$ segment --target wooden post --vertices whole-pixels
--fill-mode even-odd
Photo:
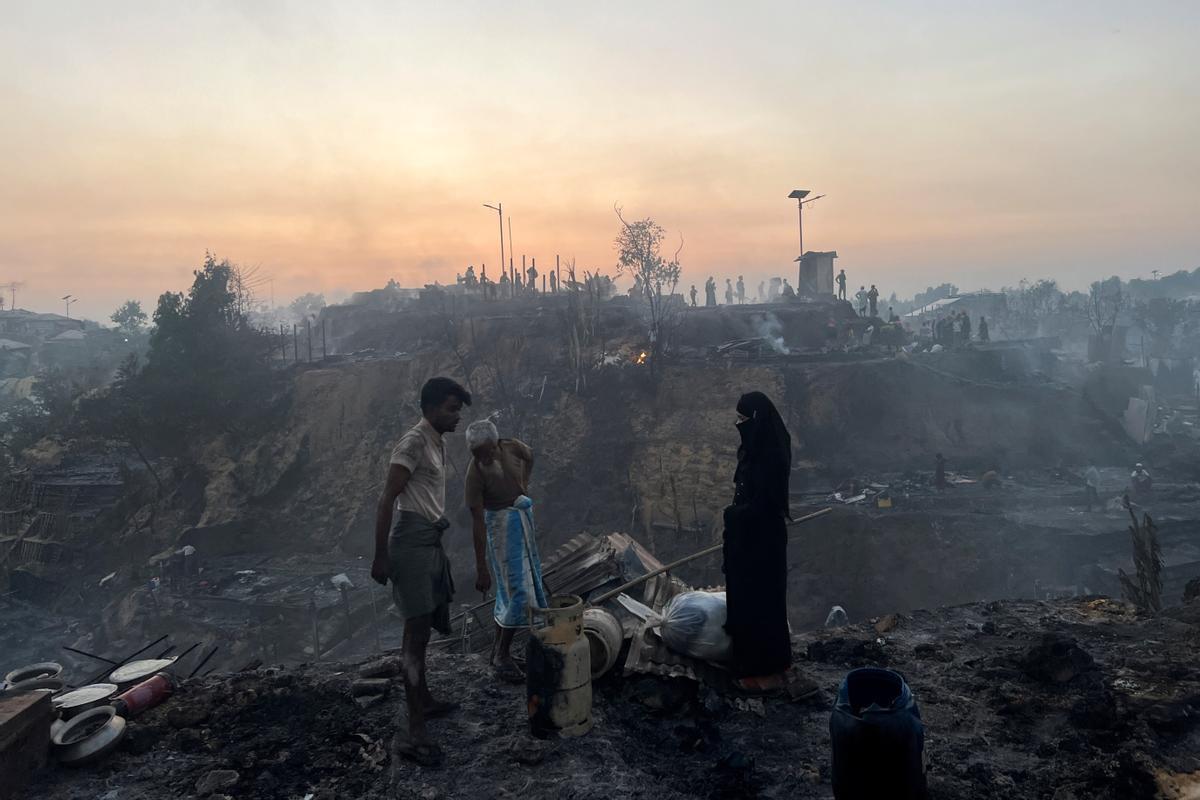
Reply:
[[[293,327],[293,343],[294,361],[298,362],[299,358],[298,343],[298,333],[297,326],[294,322]]]
[[[311,321],[306,318],[306,327],[307,349],[307,359],[311,364],[312,358],[312,346],[311,325]]]
[[[556,277],[555,288],[556,293],[561,286],[561,282],[560,259],[558,254],[556,254],[556,262],[555,275]]]

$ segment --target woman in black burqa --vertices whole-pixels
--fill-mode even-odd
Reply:
[[[747,689],[768,689],[783,685],[783,674],[792,663],[786,601],[787,567],[787,538],[786,519],[790,519],[788,489],[791,466],[791,438],[772,400],[757,390],[743,395],[737,405],[740,438],[733,504],[725,509],[723,543],[728,610],[725,628],[733,640],[733,669]]]

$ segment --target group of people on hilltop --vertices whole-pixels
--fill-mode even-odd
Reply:
[[[443,753],[428,735],[427,722],[457,711],[460,704],[433,697],[426,676],[426,651],[432,632],[451,634],[450,610],[455,590],[450,563],[441,541],[447,528],[445,435],[455,431],[473,396],[451,378],[437,377],[427,381],[420,391],[421,419],[393,448],[385,484],[377,505],[371,578],[383,585],[391,584],[392,599],[404,621],[402,671],[408,720],[407,733],[397,731],[393,746],[397,754],[427,766],[439,766]],[[786,598],[791,438],[773,402],[760,392],[748,392],[736,403],[736,427],[739,437],[732,503],[724,510],[723,548],[727,611],[725,629],[732,641],[731,669],[741,689],[754,694],[783,689],[792,660]],[[465,431],[471,458],[465,477],[465,504],[471,513],[476,590],[486,595],[495,586],[493,665],[497,679],[517,683],[526,678],[511,650],[516,631],[528,627],[532,611],[550,606],[539,555],[530,489],[535,453],[518,439],[502,439],[490,418],[472,422]]]
[[[456,276],[456,284],[471,290],[480,290],[485,299],[507,298],[519,294],[535,294],[539,292],[538,279],[540,275],[535,264],[520,271],[514,268],[510,274],[508,270],[503,270],[499,281],[492,281],[487,274],[485,265],[478,276],[473,265],[469,265],[465,273]],[[542,288],[551,293],[558,293],[560,286],[560,281],[556,270],[551,270],[546,277],[547,286]]]
[[[855,295],[857,303],[858,311],[859,316],[869,317],[873,318],[878,316],[878,301],[880,293],[875,285],[871,284],[869,291],[865,286],[860,286],[859,291]],[[844,270],[839,275],[840,282],[845,283]]]
[[[736,284],[732,278],[726,278],[723,293],[724,305],[740,305],[749,303],[771,303],[795,298],[797,294],[786,278],[773,277],[768,281],[759,281],[756,295],[748,295],[744,276],[738,274]],[[709,275],[704,284],[704,307],[715,307],[719,305],[717,280]],[[694,283],[688,289],[688,298],[692,307],[699,307],[699,291]]]
[[[972,338],[972,325],[970,317],[964,309],[936,319],[931,324],[927,319],[922,325],[922,333],[932,339],[934,344],[939,344],[946,348],[970,342]],[[980,343],[990,341],[990,334],[986,317],[979,316],[977,339]]]

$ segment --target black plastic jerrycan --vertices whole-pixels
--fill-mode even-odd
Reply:
[[[833,787],[835,800],[926,800],[927,790],[924,763],[924,728],[916,701],[902,676],[891,670],[868,667],[850,671],[841,685],[830,719]]]

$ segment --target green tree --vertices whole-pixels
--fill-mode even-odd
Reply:
[[[1016,289],[1005,288],[1003,291],[1006,297],[1006,313],[1003,319],[1003,327],[1007,338],[1025,338],[1045,334],[1043,327],[1047,320],[1060,311],[1064,296],[1054,280],[1040,279],[1031,284],[1023,278]]]
[[[159,298],[144,366],[132,358],[123,364],[116,380],[101,402],[88,402],[84,421],[90,432],[129,443],[148,464],[152,455],[182,456],[217,435],[244,432],[262,422],[263,414],[275,397],[275,382],[269,363],[270,337],[253,326],[247,318],[247,296],[235,265],[207,253],[202,269],[195,271],[193,284],[187,293],[166,292]]]
[[[111,315],[110,320],[117,324],[118,328],[128,333],[138,333],[147,324],[148,316],[142,309],[140,302],[136,300],[127,300]]]
[[[1156,297],[1147,301],[1135,303],[1133,311],[1133,316],[1138,325],[1152,337],[1152,354],[1159,357],[1167,355],[1176,331],[1186,318],[1187,312],[1187,301],[1164,297]]]
[[[147,403],[153,400],[139,383],[140,367],[137,354],[130,354],[118,368],[113,381],[105,390],[80,398],[80,416],[83,432],[124,443],[130,447],[144,464],[155,481],[157,496],[161,497],[164,491],[163,483],[149,456],[155,435],[153,414]]]
[[[77,390],[61,370],[54,369],[41,372],[32,385],[29,399],[18,401],[6,412],[7,442],[10,452],[17,453],[31,446],[44,437],[60,433],[68,427],[71,418],[73,403]]]
[[[323,294],[313,293],[307,293],[298,297],[290,303],[288,307],[293,316],[300,322],[312,316],[319,314],[322,309],[327,305]]]

